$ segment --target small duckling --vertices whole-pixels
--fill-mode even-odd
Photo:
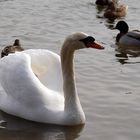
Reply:
[[[1,54],[1,58],[8,55],[10,53],[15,53],[17,51],[23,51],[24,50],[21,46],[19,39],[17,39],[15,40],[13,45],[6,46],[2,51]]]
[[[127,12],[128,6],[123,4],[119,5],[115,4],[114,2],[110,2],[108,5],[107,9],[105,10],[104,17],[111,19],[116,19],[114,18],[122,17],[126,16]]]

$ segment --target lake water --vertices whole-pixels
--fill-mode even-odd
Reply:
[[[120,19],[116,19],[115,21],[110,21],[102,17],[103,11],[98,9],[95,4],[95,0],[81,0],[77,1],[73,0],[27,0],[29,1],[21,0],[0,0],[0,44],[1,48],[12,43],[16,38],[20,39],[22,45],[25,49],[32,48],[43,48],[51,50],[59,54],[59,51],[65,37],[73,32],[81,31],[89,34],[95,37],[97,41],[102,43],[106,50],[94,50],[89,49],[77,51],[75,55],[75,70],[78,93],[86,116],[86,122],[84,126],[70,127],[66,127],[34,123],[8,115],[3,112],[0,113],[0,140],[44,140],[71,140],[75,139],[80,140],[140,140],[140,63],[140,57],[138,57],[138,51],[124,51],[127,53],[127,57],[122,55],[116,48],[115,43],[115,36],[119,32],[111,29]],[[128,22],[131,29],[139,29],[140,20],[139,16],[140,12],[139,6],[140,2],[139,0],[123,0],[122,2],[128,4],[128,12],[126,17],[122,19]],[[0,90],[2,93],[2,89],[0,86]]]

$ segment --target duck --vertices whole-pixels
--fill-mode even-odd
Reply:
[[[122,17],[126,16],[128,8],[128,6],[124,4],[120,4],[120,5],[113,3],[115,2],[110,2],[107,7],[107,8],[104,13],[104,17],[106,18],[113,19]]]
[[[12,115],[32,121],[37,122],[68,126],[85,124],[85,114],[83,110],[78,96],[76,87],[75,82],[75,78],[73,66],[74,64],[73,59],[75,50],[87,48],[93,48],[102,50],[104,47],[95,41],[95,38],[85,33],[81,32],[77,32],[69,35],[65,39],[60,52],[60,56],[52,51],[45,49],[30,49],[18,52],[12,53],[0,59],[0,83],[4,91],[0,96],[0,109],[5,112]],[[35,73],[39,76],[37,78],[34,73]]]
[[[95,4],[102,6],[106,6],[113,0],[96,0]]]
[[[6,56],[11,53],[15,53],[17,51],[21,51],[25,50],[21,47],[20,40],[18,39],[16,39],[13,44],[14,45],[9,45],[5,47],[4,48],[1,52],[1,58],[5,56]]]
[[[116,4],[117,4],[118,0],[96,0],[95,3],[96,5],[103,6],[108,6],[109,3],[112,2]]]
[[[116,43],[121,46],[127,46],[136,47],[140,47],[140,32],[139,30],[135,30],[129,31],[129,27],[127,23],[125,21],[121,20],[120,22],[119,20],[114,29],[117,29],[121,32],[117,34],[116,39]]]

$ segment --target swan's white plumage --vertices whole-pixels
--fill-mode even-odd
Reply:
[[[26,119],[26,116],[28,116],[27,120],[28,119],[33,120],[37,121],[36,120],[38,117],[39,112],[44,110],[44,114],[41,115],[52,118],[53,115],[57,115],[56,112],[63,111],[64,109],[64,99],[62,91],[62,77],[61,70],[60,59],[58,55],[46,50],[27,50],[23,52],[19,52],[15,54],[11,54],[1,59],[0,68],[0,81],[2,85],[6,92],[6,94],[2,94],[0,98],[0,107],[7,112],[14,115],[21,116]],[[33,73],[32,69],[33,69],[35,73]],[[19,110],[23,110],[20,113]],[[47,114],[45,114],[45,113],[47,109]],[[42,120],[43,123],[46,120]],[[35,76],[36,73],[38,77]],[[55,112],[52,111],[55,110]]]
[[[52,52],[48,50],[44,50],[40,49],[34,50],[33,49],[29,50],[23,51],[28,54],[29,54],[32,60],[31,62],[31,66],[34,72],[38,77],[44,85],[51,89],[62,92],[63,91],[62,74],[61,63],[60,56],[55,53]]]
[[[74,74],[73,65],[74,51],[80,49],[87,48],[89,47],[99,49],[103,49],[103,47],[96,43],[94,38],[84,33],[75,33],[67,37],[64,42],[61,51],[61,62],[60,57],[56,54],[47,50],[38,49],[34,50],[28,50],[14,53],[4,57],[4,58],[0,59],[0,81],[2,86],[6,93],[0,95],[0,109],[10,114],[34,121],[46,123],[66,125],[76,125],[85,123],[85,115],[82,109],[75,85],[75,78]]]

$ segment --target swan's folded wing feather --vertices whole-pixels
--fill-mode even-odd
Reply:
[[[40,100],[40,102],[42,97],[41,95],[35,93],[41,93],[37,91],[43,88],[44,88],[40,82],[37,81],[40,81],[36,79],[36,77],[32,71],[30,67],[30,62],[31,64],[30,57],[27,55],[22,53],[19,53],[15,54],[11,54],[6,57],[2,58],[0,64],[0,80],[1,84],[5,91],[7,95],[17,100],[25,103],[26,101],[30,101],[26,98],[28,97],[30,100],[33,96],[34,93],[34,102],[36,103],[35,99]]]
[[[53,90],[58,91],[63,94],[62,92],[63,90],[62,74],[60,58],[59,55],[48,50],[40,49],[35,49],[37,50],[29,49],[31,50],[26,50],[25,53],[29,54],[31,58],[31,62],[32,68],[34,72],[38,77],[43,84],[49,88]]]
[[[59,98],[61,100],[62,98],[57,94],[51,90],[45,87],[35,75],[32,70],[31,67],[31,58],[28,54],[22,53],[18,53],[14,54],[11,54],[1,59],[0,66],[0,80],[1,84],[5,91],[8,96],[10,96],[19,102],[21,102],[27,106],[31,106],[29,105],[36,106],[41,106],[41,104],[46,105],[49,107],[50,106],[52,101],[59,102]],[[56,97],[59,96],[58,98]]]

